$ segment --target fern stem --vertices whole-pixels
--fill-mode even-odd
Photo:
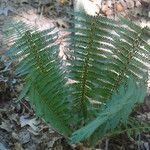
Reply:
[[[83,70],[84,74],[82,76],[82,83],[81,92],[82,90],[81,97],[81,107],[83,111],[82,110],[84,118],[88,117],[87,116],[87,109],[85,104],[84,103],[85,98],[86,94],[86,89],[85,85],[86,87],[86,82],[88,74],[88,59],[89,61],[88,55],[86,59],[85,58],[85,63],[83,67],[84,68],[84,72]]]
[[[87,54],[85,58],[85,61],[83,67],[82,79],[81,86],[81,108],[83,115],[84,119],[88,118],[87,117],[87,109],[86,105],[84,101],[85,101],[86,93],[86,84],[88,77],[89,60],[90,56],[90,50],[92,50],[93,38],[95,31],[95,24],[96,26],[95,18],[92,18],[91,24],[91,28],[88,36],[89,38],[89,42],[86,49],[87,50]]]
[[[110,140],[106,138],[105,143],[105,150],[108,150],[109,141]]]

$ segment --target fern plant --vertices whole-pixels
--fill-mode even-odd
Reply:
[[[26,28],[17,28],[19,23],[11,26],[17,30],[20,36],[15,42],[7,53],[9,57],[18,62],[16,73],[24,78],[24,86],[18,99],[21,100],[27,95],[31,104],[35,109],[36,114],[38,117],[42,117],[56,130],[61,134],[62,134],[72,143],[77,143],[87,141],[92,145],[95,145],[99,139],[112,132],[121,124],[127,124],[129,115],[137,104],[142,103],[146,94],[146,85],[148,78],[148,66],[150,62],[150,46],[146,42],[149,37],[149,28],[141,28],[130,21],[123,18],[121,18],[119,22],[100,16],[95,17],[87,15],[83,12],[74,12],[74,28],[69,29],[70,34],[66,37],[66,40],[69,44],[69,51],[72,59],[65,62],[59,57],[59,45],[56,41],[58,36],[55,28],[48,29],[43,31],[33,30],[29,30]],[[11,32],[9,28],[8,33]]]

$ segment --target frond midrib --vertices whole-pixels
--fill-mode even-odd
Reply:
[[[85,56],[85,60],[83,65],[83,69],[81,85],[81,100],[80,98],[81,106],[81,110],[83,114],[84,119],[86,119],[88,112],[87,113],[87,108],[86,103],[88,103],[84,100],[86,100],[86,86],[87,82],[86,84],[88,78],[89,62],[90,56],[90,52],[93,48],[91,47],[94,45],[92,45],[94,41],[93,38],[95,31],[95,27],[96,21],[95,23],[95,18],[93,18],[91,22],[90,21],[91,27],[90,32],[88,32],[89,42],[87,44],[87,48],[85,50],[87,54]]]

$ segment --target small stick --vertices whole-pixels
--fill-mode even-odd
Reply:
[[[141,150],[140,146],[141,144],[141,135],[139,133],[138,137],[138,141],[137,146],[138,144],[138,150]]]
[[[105,150],[108,150],[109,141],[110,140],[106,138],[105,145]]]

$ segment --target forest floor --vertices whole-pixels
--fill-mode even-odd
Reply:
[[[39,28],[42,30],[52,26],[56,26],[60,30],[69,26],[67,23],[71,18],[68,16],[66,12],[73,8],[70,1],[63,5],[57,1],[50,3],[44,3],[39,6],[37,0],[30,1],[26,0],[18,1],[20,0],[0,0],[0,150],[60,150],[72,150],[74,146],[70,146],[63,137],[56,132],[50,127],[41,119],[36,118],[33,110],[29,104],[27,97],[23,102],[19,103],[16,102],[18,95],[21,90],[23,85],[22,80],[15,76],[14,69],[15,67],[13,63],[5,56],[5,52],[9,49],[11,43],[6,42],[3,36],[3,29],[5,26],[5,21],[11,21],[12,19],[24,22],[30,24]],[[139,137],[140,137],[140,142],[137,142],[137,137],[135,137],[131,140],[125,135],[120,135],[109,139],[108,150],[150,150],[150,133],[141,133]],[[150,104],[149,87],[148,90],[148,94],[145,99],[145,103],[136,110],[137,117],[142,120],[146,121],[150,123]],[[133,17],[133,21],[142,26],[150,26],[150,16],[146,15],[145,11],[149,6],[145,5],[140,12],[141,14],[137,13],[136,17]],[[95,148],[101,150],[106,149],[105,141],[103,141]],[[65,56],[63,41],[61,44],[62,51],[61,49],[60,54],[65,60],[66,54]],[[60,31],[60,37],[64,38],[63,37],[65,33]]]

